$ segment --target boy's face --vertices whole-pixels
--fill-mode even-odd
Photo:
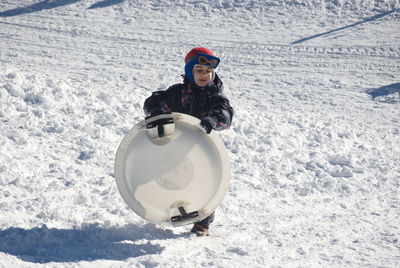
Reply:
[[[212,80],[213,76],[213,71],[211,67],[210,66],[202,65],[196,65],[193,69],[193,75],[195,84],[199,86],[200,87],[204,87],[208,85]]]

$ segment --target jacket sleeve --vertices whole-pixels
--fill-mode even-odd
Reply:
[[[209,101],[210,107],[209,111],[208,116],[212,118],[216,121],[216,126],[215,130],[222,130],[230,127],[233,117],[233,113],[234,115],[233,109],[230,105],[228,98],[227,98],[221,93],[220,93],[210,97]]]
[[[146,117],[160,115],[158,114],[170,113],[173,106],[173,101],[175,97],[176,91],[178,86],[174,85],[164,91],[156,91],[152,93],[152,95],[145,100],[143,108]]]

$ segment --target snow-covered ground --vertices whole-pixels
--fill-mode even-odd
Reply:
[[[398,0],[295,0],[213,0],[209,1],[157,0],[27,0],[15,1],[7,0],[0,3],[0,267],[400,267],[400,4]],[[232,162],[232,178],[227,196],[219,208],[209,237],[199,238],[188,235],[191,226],[174,228],[150,224],[135,215],[125,204],[117,190],[113,175],[114,158],[119,143],[130,128],[143,119],[142,103],[151,92],[181,81],[184,55],[194,46],[207,46],[222,58],[219,73],[225,84],[225,92],[236,112],[232,128],[219,133],[227,148]]]

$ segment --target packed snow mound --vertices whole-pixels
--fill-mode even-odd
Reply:
[[[124,4],[120,1],[121,6],[126,7],[128,11],[133,9],[143,11],[145,10],[159,12],[167,16],[173,15],[180,19],[188,19],[206,17],[214,15],[222,16],[233,19],[239,19],[252,20],[255,16],[262,15],[269,19],[272,17],[284,17],[284,16],[297,18],[299,16],[312,18],[338,16],[343,17],[351,15],[364,16],[372,16],[381,13],[393,11],[400,8],[400,2],[397,0],[388,0],[384,1],[376,0],[337,0],[333,1],[317,0],[245,0],[238,1],[236,0],[221,0],[201,1],[193,0],[189,1],[179,0],[175,1],[167,0],[158,1],[158,0],[143,1],[137,0],[130,0]]]
[[[149,1],[129,0],[129,5],[139,6],[143,7],[144,6],[157,9],[168,8],[184,8],[184,9],[192,7],[211,11],[220,9],[237,10],[241,9],[256,10],[267,10],[277,6],[283,10],[303,8],[318,10],[375,10],[388,11],[399,7],[399,2],[396,0],[389,0],[385,1],[377,0],[338,0],[334,1],[316,0],[243,0],[239,1],[235,0],[218,0],[204,1],[190,0],[192,1],[178,0],[174,1],[168,0],[153,0]]]
[[[44,1],[40,2],[34,1],[28,5],[22,5],[19,3],[0,3],[1,12],[0,17],[6,17],[29,13],[33,11],[46,10],[63,7],[70,5],[74,5],[92,10],[112,7],[119,9],[135,10],[139,12],[150,11],[156,11],[171,16],[172,12],[175,16],[179,15],[183,19],[182,14],[199,18],[210,13],[215,13],[226,16],[233,17],[239,13],[250,13],[254,12],[268,14],[273,14],[281,16],[284,14],[289,15],[298,14],[307,10],[313,13],[318,12],[314,15],[328,14],[341,15],[353,13],[358,13],[385,12],[398,9],[400,8],[400,4],[398,0],[337,0],[333,1],[317,0],[244,0],[239,1],[235,0],[220,0],[202,1],[192,0],[188,1],[182,0],[151,0],[147,1],[133,0],[124,0],[85,1],[79,0],[62,1]]]

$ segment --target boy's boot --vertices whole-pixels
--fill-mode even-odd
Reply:
[[[207,224],[195,223],[192,229],[191,228],[191,232],[195,233],[198,236],[208,236],[209,234],[209,224]]]

